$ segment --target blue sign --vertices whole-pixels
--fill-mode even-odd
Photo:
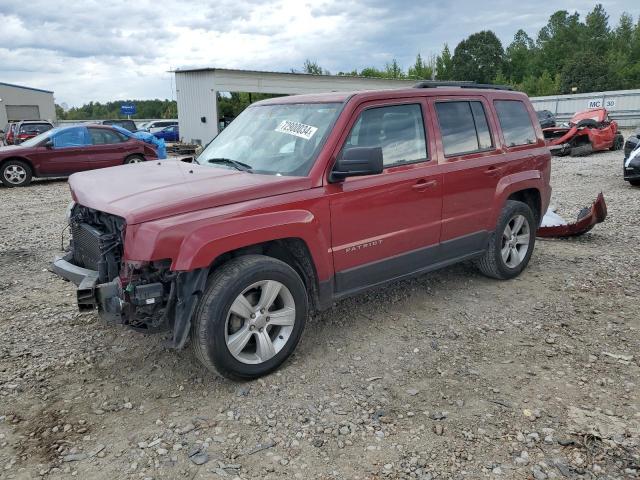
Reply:
[[[136,114],[136,108],[135,104],[122,104],[120,108],[120,111],[122,115],[132,115]]]

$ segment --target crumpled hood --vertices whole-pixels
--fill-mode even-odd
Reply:
[[[123,217],[129,225],[189,212],[302,190],[310,188],[310,179],[306,177],[292,177],[258,174],[169,160],[138,163],[77,173],[69,178],[71,193],[75,202],[88,207]]]

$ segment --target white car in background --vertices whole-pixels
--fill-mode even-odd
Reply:
[[[154,133],[162,130],[167,127],[174,126],[178,125],[178,119],[172,120],[164,120],[156,120],[147,122],[139,126],[139,128],[150,133]]]

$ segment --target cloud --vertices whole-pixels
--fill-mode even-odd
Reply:
[[[453,49],[460,40],[479,30],[493,29],[506,46],[519,28],[524,28],[533,38],[558,6],[525,0],[515,4],[509,0],[479,3],[473,0],[452,0],[448,2],[416,2],[412,0],[271,0],[166,0],[162,2],[120,0],[71,2],[32,0],[28,2],[0,0],[0,80],[53,90],[57,101],[75,105],[90,101],[135,98],[169,98],[172,94],[170,69],[178,67],[214,67],[282,71],[301,67],[307,57],[333,72],[373,66],[382,67],[395,57],[404,68],[412,63],[417,53],[427,55],[440,52],[445,41]],[[603,2],[613,24],[624,10],[634,12],[635,0]],[[594,6],[575,0],[569,0],[561,7],[584,14]]]

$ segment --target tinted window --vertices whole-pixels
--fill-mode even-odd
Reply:
[[[57,132],[53,137],[53,143],[55,148],[63,148],[83,146],[88,145],[89,141],[86,129],[85,127],[74,127],[66,129]]]
[[[49,130],[53,127],[49,124],[45,123],[39,124],[33,124],[21,124],[19,133],[39,134]]]
[[[117,133],[110,130],[93,128],[89,128],[89,132],[91,139],[92,145],[113,144],[120,143],[126,140],[123,136]]]
[[[445,154],[448,156],[474,152],[488,149],[493,146],[484,108],[481,102],[473,101],[453,101],[451,102],[436,102],[436,108]]]
[[[493,147],[491,136],[484,108],[481,102],[470,102],[476,128],[479,149],[483,150]]]
[[[523,102],[512,100],[500,100],[494,102],[495,107],[507,146],[514,146],[532,144],[536,142],[536,134],[527,109]]]
[[[422,113],[420,105],[401,105],[368,109],[362,112],[352,129],[343,149],[351,147],[382,147],[384,165],[387,166],[423,160],[427,159],[426,141]]]

